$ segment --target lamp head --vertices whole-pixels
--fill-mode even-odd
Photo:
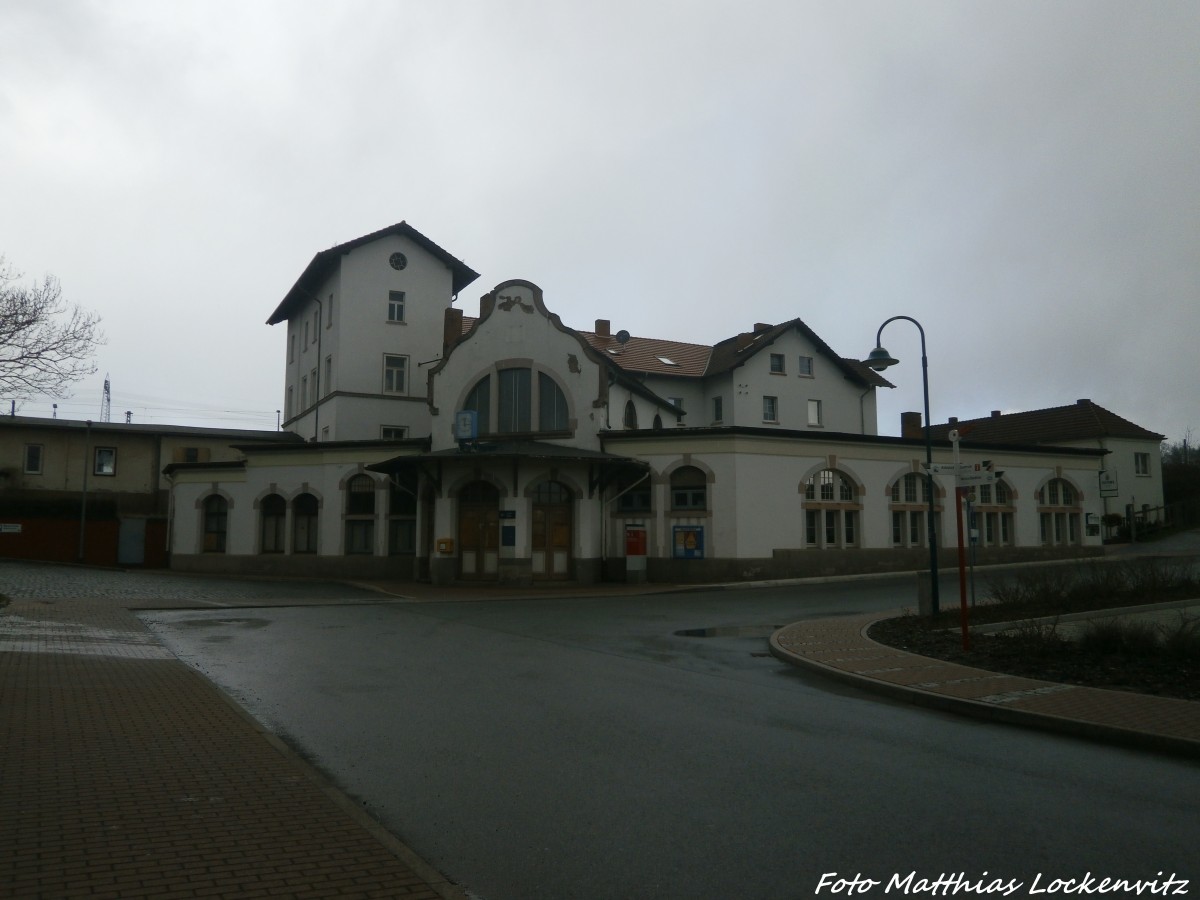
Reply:
[[[891,366],[896,365],[899,361],[891,356],[887,350],[881,346],[877,346],[863,363],[875,371],[883,371]]]

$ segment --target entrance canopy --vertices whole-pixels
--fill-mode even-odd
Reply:
[[[562,446],[545,442],[516,440],[494,442],[474,441],[464,442],[456,448],[420,454],[402,455],[364,467],[371,471],[389,475],[416,471],[428,479],[440,494],[444,472],[448,466],[455,469],[463,465],[490,467],[500,477],[510,476],[518,482],[521,465],[526,462],[586,466],[589,496],[603,490],[616,479],[630,475],[643,475],[649,471],[649,465],[638,459],[579,448]]]

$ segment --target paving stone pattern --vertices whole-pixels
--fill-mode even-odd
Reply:
[[[0,562],[0,593],[14,599],[0,613],[0,898],[241,898],[459,897],[463,896],[235,707],[201,676],[173,658],[125,607],[129,606],[258,605],[377,600],[378,596],[343,586],[306,583],[241,582]]]

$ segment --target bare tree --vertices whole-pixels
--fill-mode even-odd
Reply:
[[[97,316],[63,300],[59,280],[48,274],[41,283],[22,284],[22,273],[16,272],[0,255],[0,398],[24,400],[36,395],[62,396],[69,384],[97,371],[91,356],[104,340],[98,329],[99,320]]]

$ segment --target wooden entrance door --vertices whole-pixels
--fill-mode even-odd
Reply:
[[[498,577],[499,539],[499,494],[496,488],[484,482],[475,482],[460,492],[458,537],[460,551],[461,577],[468,580],[493,580]]]
[[[559,482],[545,482],[536,488],[533,496],[531,545],[532,555],[532,573],[534,578],[547,580],[568,579],[571,573],[573,526],[573,505],[570,490]]]

